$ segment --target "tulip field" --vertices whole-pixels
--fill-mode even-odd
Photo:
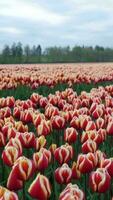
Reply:
[[[86,64],[51,64],[29,65],[0,65],[0,150],[1,154],[0,161],[0,200],[77,200],[112,200],[113,196],[113,63]]]

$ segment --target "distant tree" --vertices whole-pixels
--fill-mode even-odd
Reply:
[[[14,58],[15,57],[17,53],[16,54],[17,46],[16,48],[16,43],[13,43],[11,47],[11,54]]]
[[[29,45],[26,45],[24,48],[25,57],[26,55],[27,57],[30,56],[31,52]]]
[[[7,45],[5,45],[3,49],[2,54],[4,56],[10,56],[11,50],[10,52],[10,47]]]
[[[22,57],[23,53],[23,50],[22,45],[19,41],[16,47],[16,53],[17,57],[20,57],[18,58]]]

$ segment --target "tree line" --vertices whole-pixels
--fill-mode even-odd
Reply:
[[[111,48],[106,48],[99,46],[92,47],[92,46],[86,47],[88,46],[76,46],[72,47],[68,46],[64,47],[57,47],[57,46],[45,48],[43,51],[41,45],[33,45],[32,47],[29,45],[24,46],[19,42],[17,43],[13,43],[10,47],[9,45],[5,45],[0,54],[0,63],[2,64],[6,64],[11,63],[9,64],[26,63],[54,63],[77,62],[113,62],[113,49]]]

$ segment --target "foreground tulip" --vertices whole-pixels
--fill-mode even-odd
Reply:
[[[76,184],[72,185],[72,183],[71,183],[66,186],[66,187],[61,193],[59,197],[59,200],[85,200],[85,197],[83,191],[79,189],[79,188]]]
[[[76,130],[76,128],[75,130],[72,126],[71,128],[66,128],[65,132],[64,133],[64,140],[70,144],[75,142],[77,140],[77,136],[78,134]]]
[[[55,170],[55,177],[56,181],[60,184],[66,184],[70,182],[72,177],[72,171],[70,167],[69,169],[69,167],[65,162],[63,165]]]
[[[98,168],[98,169],[90,174],[89,182],[90,188],[91,186],[92,191],[100,193],[104,193],[105,192],[109,189],[110,189],[111,178],[109,174],[106,169],[102,168]]]
[[[0,200],[19,200],[17,194],[1,186],[0,187]]]
[[[31,184],[28,190],[29,193],[32,198],[35,198],[39,200],[48,200],[51,194],[51,187],[49,181],[47,177],[40,174],[38,174],[36,178]]]
[[[77,169],[82,173],[88,173],[92,171],[96,165],[96,161],[95,156],[93,153],[89,153],[87,154],[79,154],[77,161]]]
[[[23,156],[23,157],[18,158],[14,164],[8,178],[7,185],[8,189],[13,190],[15,190],[22,189],[23,185],[23,182],[27,180],[32,176],[34,168],[32,161]]]

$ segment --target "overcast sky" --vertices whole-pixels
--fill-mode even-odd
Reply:
[[[71,45],[71,46],[78,45],[99,45],[113,47],[113,0],[0,0],[0,49],[6,43],[10,45],[14,42],[21,41],[24,45],[28,43],[29,45],[37,44],[41,44],[43,47],[57,45],[57,46],[62,45],[62,46]]]

